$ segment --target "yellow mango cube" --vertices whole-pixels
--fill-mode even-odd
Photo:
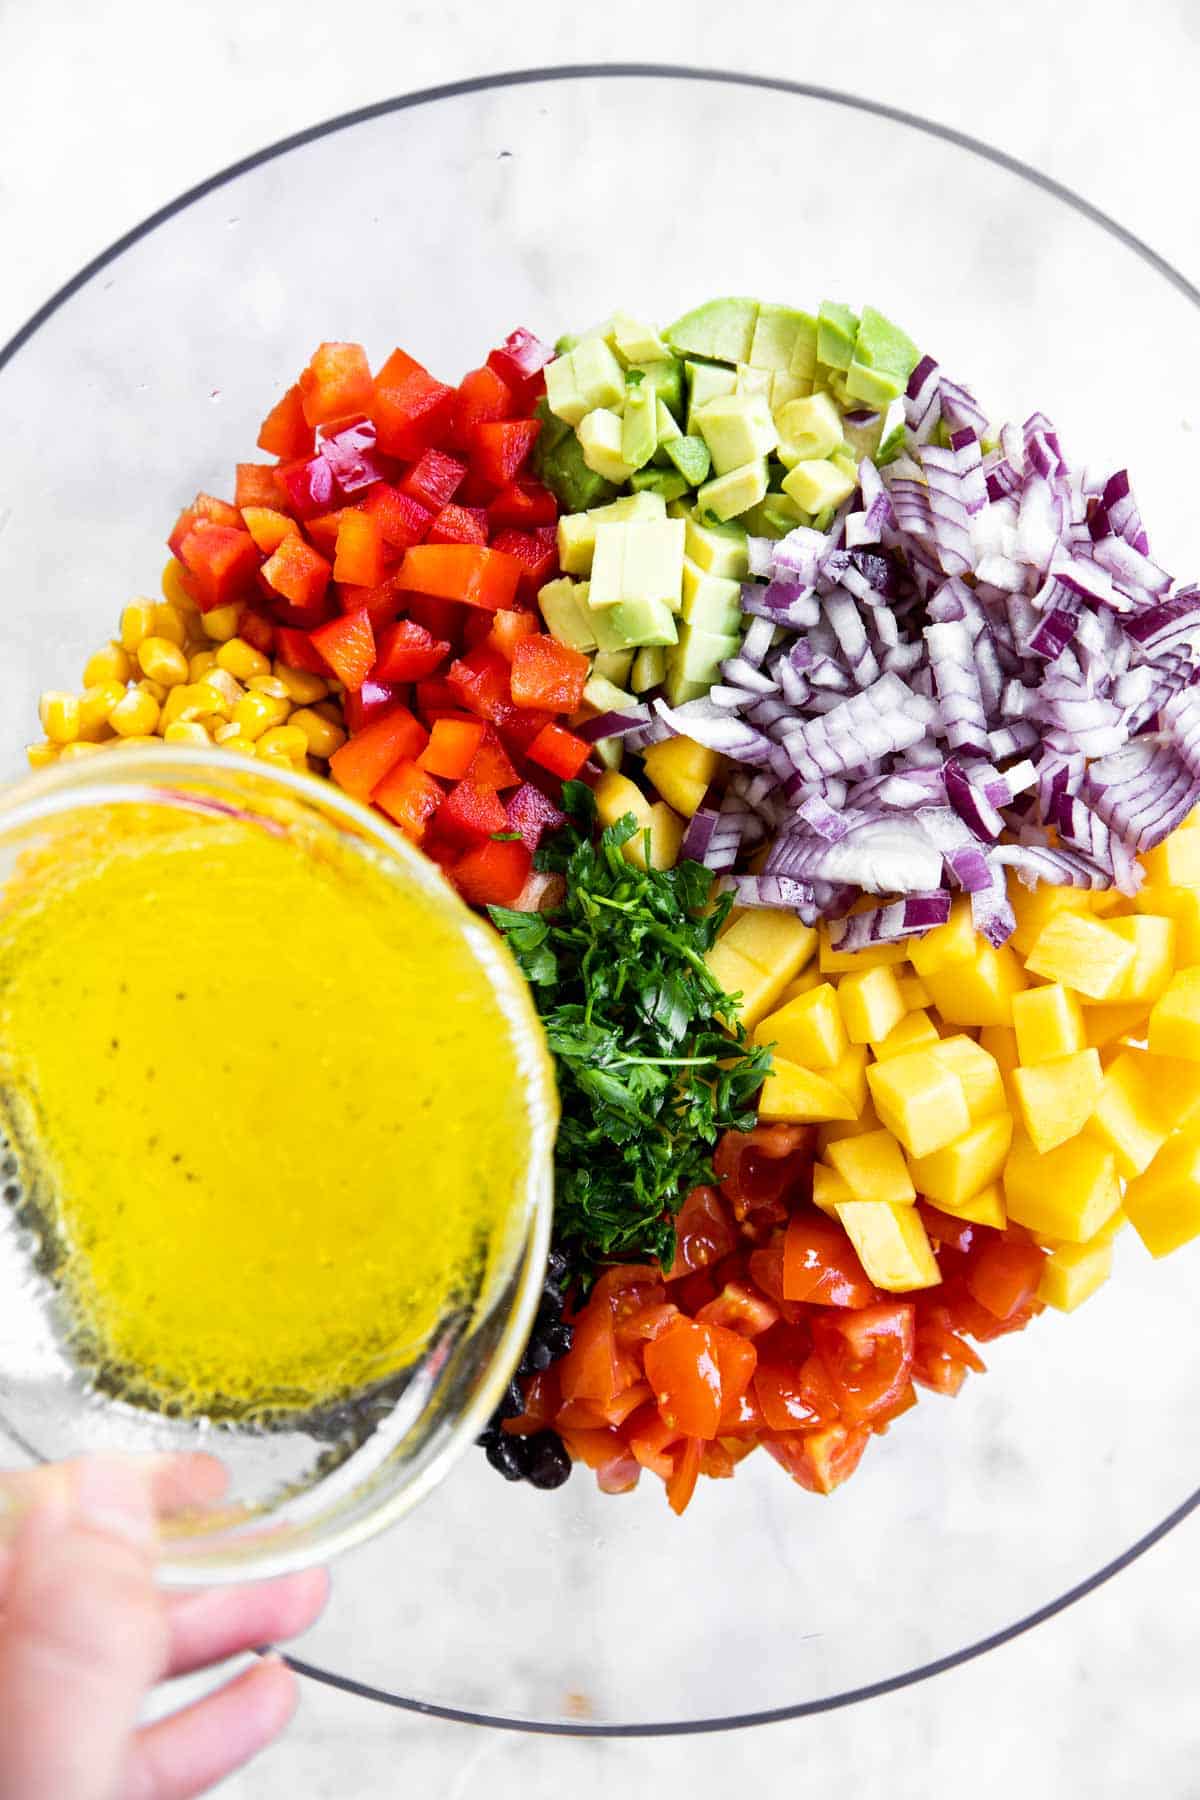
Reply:
[[[871,1042],[870,1048],[877,1061],[884,1061],[912,1050],[933,1045],[941,1041],[936,1027],[926,1011],[918,1009],[906,1013],[883,1039]]]
[[[827,1153],[829,1161],[851,1190],[850,1198],[859,1201],[876,1201],[894,1204],[913,1204],[916,1198],[916,1190],[899,1144],[889,1131],[879,1130],[874,1132],[841,1140],[830,1145]]]
[[[905,1292],[937,1285],[941,1281],[940,1271],[919,1213],[912,1205],[877,1202],[852,1201],[838,1206],[837,1215],[852,1242],[866,1273],[876,1286],[888,1292]]]
[[[1200,962],[1200,887],[1171,887],[1164,884],[1147,882],[1139,891],[1133,903],[1139,913],[1171,917],[1176,925],[1176,963],[1181,966]]]
[[[1115,1153],[1118,1171],[1127,1179],[1140,1174],[1147,1168],[1168,1136],[1188,1119],[1200,1101],[1200,1063],[1161,1057],[1131,1046],[1120,1051],[1106,1070],[1102,1087],[1095,1106],[1092,1128]]]
[[[880,1122],[870,1100],[853,1118],[826,1122],[818,1125],[817,1138],[818,1154],[827,1157],[830,1145],[845,1138],[862,1135],[880,1128]]]
[[[1087,1044],[1083,1010],[1077,995],[1057,982],[1029,989],[1013,998],[1013,1026],[1020,1063],[1027,1066],[1049,1061],[1081,1051]]]
[[[1002,1077],[1005,1081],[1021,1060],[1014,1028],[1002,1026],[989,1026],[980,1030],[979,1043],[997,1062]],[[1014,1018],[1016,997],[1014,995]]]
[[[910,1169],[918,1194],[926,1196],[936,1205],[959,1216],[970,1217],[961,1208],[997,1181],[1003,1170],[1010,1151],[1014,1129],[1012,1116],[1006,1112],[985,1119],[939,1150],[923,1157],[910,1159]]]
[[[822,984],[822,975],[815,960],[797,976],[784,990],[781,999],[785,1004]]]
[[[953,903],[948,921],[919,937],[908,940],[908,956],[917,974],[928,986],[927,977],[972,960],[977,950],[978,942],[974,929],[969,899],[963,895]]]
[[[812,1196],[814,1204],[829,1217],[836,1218],[838,1206],[852,1200],[854,1196],[844,1179],[832,1168],[818,1161],[813,1167],[812,1180]]]
[[[835,989],[828,983],[820,983],[762,1019],[754,1031],[754,1041],[758,1044],[775,1044],[779,1055],[810,1068],[827,1070],[839,1061],[849,1046]]]
[[[855,1110],[842,1091],[824,1076],[777,1057],[763,1087],[759,1103],[759,1119],[765,1122],[815,1123],[825,1120],[851,1119]]]
[[[1175,831],[1161,843],[1143,855],[1142,860],[1148,884],[1163,884],[1170,887],[1200,888],[1200,835],[1195,830],[1185,827]]]
[[[851,1042],[865,1044],[872,1040],[884,1038],[904,1016],[905,1010],[897,979],[892,968],[882,966],[849,973],[842,977],[837,990],[837,996],[847,1034]]]
[[[626,814],[632,813],[640,829],[650,823],[651,803],[634,782],[616,771],[608,770],[602,776],[594,789],[598,821],[604,829],[614,824]]]
[[[939,1210],[966,1221],[999,1230],[1003,1230],[1007,1222],[1003,1191],[999,1181],[994,1181],[978,1193],[953,1203],[942,1200],[937,1202]]]
[[[817,933],[790,911],[763,908],[744,911],[724,932],[721,939],[760,968],[780,975],[780,992],[812,958],[817,944]]]
[[[866,1075],[868,1060],[868,1051],[866,1045],[850,1044],[836,1064],[826,1071],[829,1080],[842,1092],[853,1107],[857,1116],[867,1106],[868,1094]]]
[[[920,977],[915,974],[898,971],[898,980],[903,1001],[909,1011],[926,1008],[929,1004],[929,994]]]
[[[1122,1203],[1114,1152],[1097,1138],[1082,1133],[1042,1155],[1027,1137],[1017,1136],[1005,1164],[1003,1178],[1008,1217],[1036,1233],[1065,1242],[1084,1243],[1094,1236]]]
[[[1114,1254],[1112,1242],[1103,1238],[1084,1244],[1066,1244],[1054,1250],[1044,1264],[1037,1296],[1044,1303],[1066,1313],[1073,1311],[1100,1288],[1111,1275]]]
[[[979,938],[973,958],[923,976],[933,1003],[947,1023],[974,1027],[1011,1025],[1013,997],[1028,985],[1019,961],[1007,944],[997,948]]]
[[[1133,946],[1133,962],[1110,999],[1117,1004],[1156,1000],[1166,988],[1174,969],[1177,931],[1174,920],[1165,916],[1145,914],[1108,919],[1108,928]]]
[[[707,953],[705,959],[709,972],[725,993],[737,997],[737,1003],[731,1010],[729,1021],[739,1020],[749,1030],[776,1005],[783,984],[775,975],[761,969],[733,948],[722,937]]]
[[[1144,1173],[1127,1183],[1123,1210],[1152,1257],[1160,1258],[1200,1235],[1200,1139],[1188,1132],[1168,1139]]]
[[[904,942],[884,943],[870,946],[858,951],[839,951],[830,945],[828,924],[823,920],[819,923],[819,966],[822,974],[845,973],[884,966],[893,966],[906,962],[908,952]]]
[[[1089,1005],[1084,1011],[1085,1029],[1087,1045],[1103,1050],[1124,1038],[1144,1036],[1146,1022],[1149,1015],[1149,1001],[1119,1004]]]
[[[1032,891],[1016,879],[1009,882],[1009,898],[1016,920],[1016,928],[1008,941],[1022,957],[1026,956],[1047,924],[1061,913],[1077,913],[1090,911],[1088,890],[1048,885],[1040,882]]]
[[[968,1036],[959,1034],[940,1040],[931,1046],[931,1052],[938,1061],[957,1075],[962,1085],[971,1120],[974,1124],[991,1114],[1005,1110],[1006,1105],[1004,1083],[998,1064],[990,1053]]]
[[[1119,935],[1110,926],[1086,914],[1067,912],[1052,918],[1043,929],[1026,957],[1026,965],[1029,971],[1071,988],[1088,999],[1103,1001],[1114,999],[1134,961],[1133,944]]]
[[[913,1156],[927,1156],[965,1133],[970,1125],[970,1115],[962,1085],[955,1072],[938,1061],[931,1050],[919,1050],[870,1066],[865,1073],[875,1109],[883,1125],[890,1130]]]
[[[1155,1001],[1149,1016],[1148,1045],[1153,1054],[1200,1061],[1200,966],[1176,972],[1163,994]]]
[[[1105,1077],[1098,1052],[1093,1048],[1029,1067],[1019,1067],[1013,1074],[1012,1080],[1022,1120],[1029,1137],[1039,1153],[1045,1154],[1082,1130],[1097,1103]]]
[[[648,816],[635,836],[625,843],[622,853],[627,861],[639,868],[667,869],[675,865],[685,830],[682,819],[663,801],[651,803]],[[647,854],[647,831],[649,835],[649,845]]]
[[[689,818],[695,813],[720,769],[722,760],[719,754],[682,735],[648,747],[642,755],[647,776],[662,796],[676,811]]]

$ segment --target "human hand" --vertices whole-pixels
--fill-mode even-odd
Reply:
[[[225,1473],[213,1457],[191,1455],[166,1458],[97,1457],[0,1478],[0,1800],[183,1800],[204,1792],[271,1742],[289,1721],[296,1701],[295,1678],[278,1657],[267,1657],[192,1706],[139,1730],[136,1717],[147,1694],[160,1681],[210,1666],[258,1645],[297,1634],[311,1625],[327,1599],[325,1572],[311,1571],[245,1587],[165,1594],[154,1583],[159,1517],[220,1499]],[[5,1533],[6,1510],[14,1528]]]

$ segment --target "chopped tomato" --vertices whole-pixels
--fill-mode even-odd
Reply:
[[[735,1331],[747,1338],[757,1337],[777,1323],[781,1315],[773,1303],[748,1283],[733,1281],[725,1284],[715,1298],[705,1304],[696,1315],[701,1322]]]
[[[597,1484],[603,1493],[614,1495],[631,1491],[637,1486],[642,1469],[636,1459],[622,1444],[622,1448],[596,1469]]]
[[[589,658],[547,634],[535,632],[521,638],[514,646],[512,657],[511,691],[514,704],[523,707],[539,707],[549,711],[574,712],[582,705],[584,687],[590,675]]]
[[[951,1395],[958,1394],[969,1369],[984,1373],[986,1366],[975,1350],[938,1318],[924,1317],[918,1308],[914,1348],[913,1379],[933,1391]]]
[[[589,1429],[603,1429],[609,1427],[619,1427],[634,1413],[645,1404],[652,1403],[652,1394],[648,1383],[640,1379],[606,1404],[582,1399],[566,1402],[557,1413],[556,1425]]]
[[[967,1290],[976,1301],[998,1320],[1007,1321],[1036,1296],[1045,1263],[1044,1253],[1035,1245],[1010,1242],[995,1238],[979,1247],[968,1264],[965,1277]]]
[[[805,1377],[810,1359],[806,1354],[787,1355],[786,1345],[776,1341],[761,1344],[753,1380],[754,1392],[767,1428],[774,1432],[795,1431],[813,1427],[837,1415],[831,1402]]]
[[[368,408],[372,392],[371,374],[365,351],[360,344],[327,342],[320,345],[298,380],[304,419],[311,427],[361,414]]]
[[[672,1472],[667,1483],[667,1496],[670,1507],[679,1516],[685,1511],[693,1496],[699,1472],[703,1445],[699,1437],[687,1437],[675,1454]]]
[[[599,1471],[630,1454],[619,1432],[613,1427],[586,1428],[564,1425],[559,1427],[556,1420],[556,1426],[572,1459],[583,1462],[595,1471]]]
[[[267,415],[262,424],[256,441],[259,448],[282,459],[288,460],[311,455],[314,444],[314,430],[305,417],[301,389],[298,383],[289,388]]]
[[[750,1214],[767,1212],[780,1221],[787,1216],[784,1201],[797,1192],[810,1193],[815,1134],[812,1127],[781,1124],[758,1126],[747,1132],[730,1131],[723,1134],[714,1153],[714,1172],[737,1219],[744,1220]]]
[[[793,1213],[784,1237],[782,1287],[785,1299],[846,1308],[867,1307],[875,1297],[875,1290],[842,1226],[811,1207]]]
[[[753,1343],[743,1335],[717,1324],[707,1326],[719,1369],[721,1406],[722,1411],[735,1403],[750,1387],[757,1366],[757,1352]]]
[[[675,1220],[675,1256],[665,1279],[672,1281],[717,1262],[733,1250],[737,1242],[734,1227],[717,1188],[702,1184],[689,1193]]]
[[[562,1403],[558,1366],[553,1364],[550,1368],[535,1373],[524,1381],[524,1405],[522,1413],[504,1420],[501,1428],[510,1435],[525,1436],[531,1435],[552,1425],[556,1414]]]
[[[947,1248],[956,1253],[967,1254],[980,1239],[981,1230],[979,1226],[945,1213],[926,1201],[919,1201],[918,1212],[929,1236],[937,1250]]]
[[[617,1350],[611,1308],[606,1304],[589,1304],[574,1321],[571,1348],[558,1363],[563,1400],[587,1399],[608,1405],[620,1390]]]
[[[869,1442],[870,1434],[867,1430],[835,1422],[819,1429],[764,1440],[764,1449],[802,1486],[812,1493],[829,1494],[855,1471]]]
[[[625,1434],[631,1451],[639,1463],[665,1481],[669,1481],[675,1468],[671,1447],[679,1443],[680,1433],[663,1419],[656,1406],[652,1403],[641,1407],[626,1421]]]
[[[746,1391],[723,1404],[718,1429],[722,1437],[734,1437],[753,1438],[766,1428],[766,1420],[757,1396],[753,1381]]]
[[[833,1383],[841,1416],[852,1425],[871,1425],[887,1417],[910,1382],[913,1366],[915,1325],[913,1304],[906,1302],[883,1302],[855,1311],[824,1314],[812,1323],[814,1347]]]
[[[664,1419],[690,1437],[712,1438],[716,1433],[721,1407],[721,1376],[713,1332],[707,1327],[680,1316],[646,1346],[644,1358],[646,1375]]]

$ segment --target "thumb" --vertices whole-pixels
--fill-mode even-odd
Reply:
[[[0,1800],[113,1800],[142,1697],[161,1672],[167,1653],[167,1612],[154,1586],[153,1561],[157,1535],[150,1484],[144,1470],[117,1457],[88,1459],[69,1470],[53,1471],[13,1544],[0,1633]]]

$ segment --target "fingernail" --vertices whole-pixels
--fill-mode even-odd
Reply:
[[[156,1541],[157,1530],[147,1476],[143,1470],[118,1458],[97,1457],[84,1460],[79,1466],[75,1492],[76,1514],[79,1521],[92,1530],[126,1541],[139,1549],[150,1549]]]

